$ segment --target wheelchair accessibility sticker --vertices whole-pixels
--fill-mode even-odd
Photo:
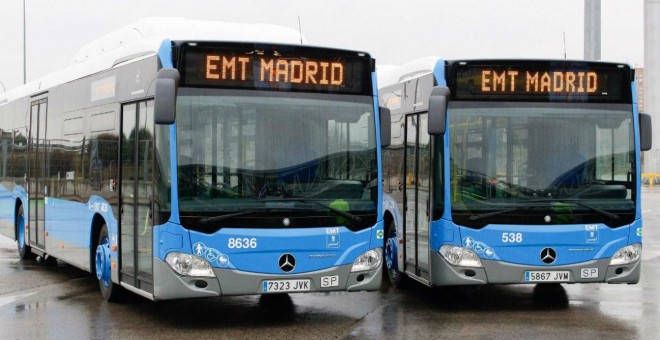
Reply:
[[[489,259],[495,258],[495,253],[494,249],[493,249],[483,242],[474,240],[472,237],[469,236],[462,239],[462,244],[464,247],[472,250],[480,256]]]

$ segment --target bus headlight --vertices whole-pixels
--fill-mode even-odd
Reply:
[[[461,247],[450,245],[443,245],[440,249],[440,253],[450,264],[455,266],[472,267],[483,267],[478,256],[475,252],[469,249]]]
[[[351,270],[351,272],[357,272],[371,270],[376,268],[380,266],[382,259],[380,252],[374,249],[372,249],[362,254],[355,260]]]
[[[638,261],[641,255],[642,245],[638,243],[626,246],[618,250],[613,256],[610,262],[610,265],[623,265],[632,263]]]
[[[166,258],[166,262],[179,274],[184,276],[205,277],[216,277],[209,262],[204,259],[193,255],[175,252],[170,252]]]

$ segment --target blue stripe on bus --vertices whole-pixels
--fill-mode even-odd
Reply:
[[[547,266],[541,260],[540,253],[543,248],[550,247],[557,251],[557,260],[551,265],[565,265],[585,262],[598,259],[611,258],[618,249],[629,244],[641,242],[641,237],[637,236],[637,229],[641,227],[642,221],[638,220],[630,225],[616,228],[610,228],[602,224],[550,225],[489,225],[481,229],[476,229],[458,226],[451,221],[442,220],[431,223],[431,248],[437,252],[442,245],[448,244],[470,248],[478,254],[480,258],[496,261],[501,261],[514,264],[536,266]],[[520,242],[516,241],[516,234],[520,234]]]
[[[435,78],[437,87],[438,86],[447,86],[445,74],[445,62],[443,59],[439,59],[436,63],[433,70],[433,74]]]
[[[383,177],[382,166],[377,167],[378,182],[377,187],[378,187],[377,202],[381,202],[381,204],[377,204],[377,224],[372,228],[371,243],[371,247],[379,247],[383,245],[384,228],[383,215],[383,208],[382,204],[383,200]],[[375,119],[376,137],[377,164],[382,164],[382,148],[380,147],[381,143],[380,118],[380,109],[378,100],[377,77],[376,72],[372,72],[373,101],[375,115],[374,116]]]
[[[373,99],[373,103],[374,107],[375,117],[376,141],[377,160],[377,164],[381,164],[382,157],[381,159],[382,148],[380,147],[381,143],[380,128],[380,109],[378,100],[377,77],[375,72],[372,72],[371,77],[372,75]],[[382,202],[383,192],[383,185],[382,180],[378,182],[378,197],[377,195],[378,202]],[[383,213],[382,208],[382,204],[378,204],[377,211],[378,217],[378,221],[382,220]],[[382,178],[382,166],[378,166],[377,173],[379,179]]]
[[[639,118],[639,111],[637,99],[637,83],[634,78],[631,83],[632,98],[633,117],[634,137],[635,149],[635,153],[636,173],[641,175],[641,171],[640,141]],[[637,204],[636,211],[636,219],[641,219],[641,176],[636,176],[637,181],[636,186],[636,200]]]
[[[165,68],[173,68],[172,53],[172,44],[171,40],[167,39],[166,39],[164,40],[163,40],[159,48],[158,53],[159,58],[161,62],[162,67]]]
[[[4,235],[11,238],[12,240],[15,239],[14,225],[15,213],[14,209],[15,207],[15,200],[14,193],[0,183],[0,234]]]
[[[171,178],[176,179],[178,178],[178,171],[177,144],[177,137],[176,128],[177,124],[175,120],[175,122],[169,126],[170,150],[170,158]],[[176,224],[180,224],[179,204],[178,191],[178,183],[174,180],[170,187],[171,195],[171,213],[169,221]]]
[[[93,242],[91,232],[93,219],[96,214],[102,217],[106,224],[110,238],[117,240],[117,228],[118,222],[114,215],[111,205],[104,199],[98,196],[92,195],[87,203],[70,201],[51,197],[48,197],[46,207],[45,205],[46,226],[45,230],[48,231],[49,238],[53,238],[81,248],[90,249]],[[46,245],[49,247],[57,245]]]
[[[359,255],[372,248],[369,245],[369,236],[373,228],[368,228],[357,232],[353,232],[343,227],[286,229],[232,228],[224,228],[212,234],[189,231],[177,224],[168,223],[154,227],[154,255],[163,260],[171,252],[194,254],[207,259],[214,268],[233,269],[249,272],[269,274],[284,274],[277,263],[281,255],[288,253],[296,257],[296,265],[291,274],[316,271],[343,265],[352,264]]]
[[[279,257],[287,253],[292,254],[296,259],[295,267],[291,274],[316,271],[343,265],[352,264],[358,256],[370,249],[369,242],[369,236],[372,228],[365,229],[354,233],[344,227],[329,227],[327,228],[270,229],[224,228],[213,234],[207,234],[190,231],[190,243],[192,247],[188,252],[198,255],[202,254],[214,267],[269,274],[283,274],[278,264]]]

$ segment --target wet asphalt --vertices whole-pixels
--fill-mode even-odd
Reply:
[[[101,298],[96,281],[91,275],[60,262],[40,265],[34,261],[19,262],[15,243],[0,236],[0,339],[166,339],[170,338],[203,339],[350,339],[537,338],[575,338],[658,339],[660,331],[660,188],[643,190],[644,245],[641,282],[636,285],[609,285],[605,284],[536,286],[532,285],[426,288],[408,281],[402,289],[395,291],[385,283],[380,292],[292,294],[275,296],[248,296],[159,302],[155,303],[130,294],[120,303],[108,303]]]

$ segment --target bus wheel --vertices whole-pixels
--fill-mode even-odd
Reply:
[[[35,258],[33,253],[31,251],[31,247],[26,243],[28,243],[25,237],[25,219],[23,206],[21,205],[18,210],[17,215],[16,221],[17,239],[19,260],[30,260]]]
[[[385,260],[387,276],[392,286],[396,288],[400,287],[403,275],[398,268],[397,238],[396,229],[394,222],[392,221],[388,226],[385,242],[384,250],[385,254]]]
[[[102,296],[108,301],[115,301],[119,300],[121,287],[117,284],[113,283],[111,279],[111,252],[108,233],[106,225],[104,223],[99,236],[98,245],[96,249],[95,260],[95,266],[96,276],[99,281],[99,284]]]

